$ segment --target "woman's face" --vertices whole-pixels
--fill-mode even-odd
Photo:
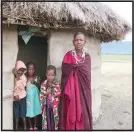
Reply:
[[[55,76],[55,71],[53,70],[48,70],[46,76],[48,81],[51,82],[54,80]]]
[[[73,43],[73,44],[76,50],[82,50],[84,48],[86,40],[85,42],[85,36],[83,34],[79,34],[74,38]]]
[[[28,74],[29,76],[33,76],[34,75],[35,69],[33,64],[30,64],[28,67]]]

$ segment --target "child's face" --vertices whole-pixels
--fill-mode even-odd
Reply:
[[[48,70],[46,76],[48,81],[52,82],[54,80],[55,76],[55,71],[53,70]]]
[[[18,76],[20,76],[24,74],[25,69],[24,68],[20,68],[17,72]]]
[[[33,76],[34,75],[35,69],[33,64],[30,64],[28,67],[28,74],[29,76]]]

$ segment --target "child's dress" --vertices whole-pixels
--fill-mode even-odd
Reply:
[[[41,114],[41,108],[39,96],[39,90],[37,86],[36,87],[36,83],[40,82],[40,78],[36,76],[34,80],[34,81],[33,85],[28,79],[27,84],[26,90],[27,94],[26,101],[27,99],[27,110],[26,117],[28,117],[32,118],[40,114]]]
[[[57,84],[55,80],[51,86],[50,87],[47,83],[47,80],[43,82],[41,86],[40,98],[42,111],[42,129],[45,130],[57,130],[58,126],[59,117],[58,112],[58,106],[60,94],[60,87],[58,83]],[[48,88],[51,89],[52,100],[49,100],[48,95],[47,97],[46,92]]]
[[[15,120],[17,118],[25,118],[26,116],[26,93],[25,89],[27,80],[25,75],[23,74],[19,79],[15,78],[14,83],[13,97],[14,96],[18,96],[19,98],[19,100],[14,100],[13,103],[13,112]],[[26,68],[25,64],[21,61],[17,61],[16,63],[15,70],[16,72],[21,68],[27,69]]]

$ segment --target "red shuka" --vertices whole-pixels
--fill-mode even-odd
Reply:
[[[91,60],[89,55],[87,54],[86,53],[85,61],[82,63],[76,64],[76,62],[74,56],[73,56],[71,51],[67,52],[63,60],[62,65],[62,72],[61,87],[62,93],[61,91],[60,107],[60,111],[59,116],[60,114],[59,126],[59,130],[92,130],[92,108],[91,89]],[[79,59],[81,59],[81,56],[78,56]]]

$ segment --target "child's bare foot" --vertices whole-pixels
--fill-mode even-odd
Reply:
[[[25,128],[24,126],[24,130],[27,130],[26,126]]]
[[[30,131],[35,130],[33,128],[29,128]]]
[[[18,127],[16,127],[15,130],[18,130]]]
[[[38,128],[36,127],[34,127],[34,130],[38,130]]]
[[[26,123],[26,122],[25,118],[23,118],[24,130],[27,130]]]

